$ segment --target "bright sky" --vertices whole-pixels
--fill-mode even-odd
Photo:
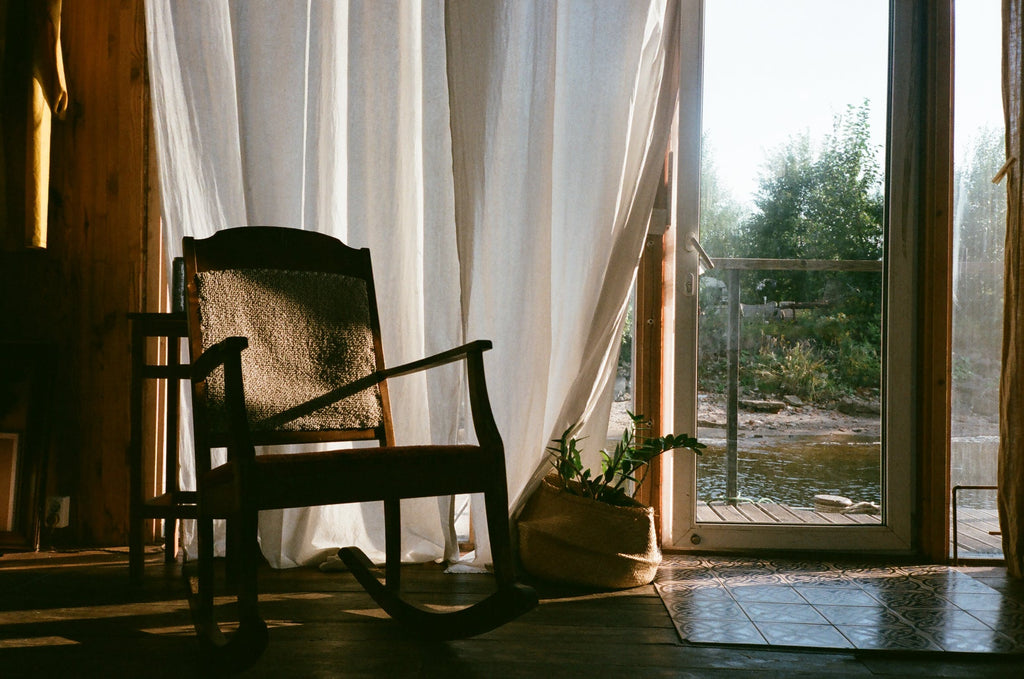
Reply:
[[[878,146],[884,143],[888,57],[888,0],[707,0],[705,17],[704,130],[721,181],[731,188],[734,197],[745,203],[757,187],[758,173],[768,152],[785,144],[790,137],[808,130],[815,141],[832,129],[834,115],[870,99],[872,136]],[[999,40],[999,0],[959,0],[956,21],[957,49],[957,130],[974,129],[988,121],[1001,123]]]
[[[1004,125],[1001,94],[1001,13],[999,0],[961,0],[956,4],[955,27],[955,103],[954,114],[956,135],[954,140],[957,159],[961,158],[963,147],[968,143],[973,132],[985,126],[1001,129]]]

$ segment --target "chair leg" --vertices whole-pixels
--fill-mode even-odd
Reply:
[[[382,584],[372,572],[373,565],[358,547],[347,547],[339,550],[339,556],[362,586],[389,615],[419,637],[436,640],[465,638],[489,631],[536,607],[538,603],[537,593],[531,588],[516,582],[510,535],[506,482],[503,474],[496,474],[492,487],[485,492],[485,506],[497,587],[497,591],[472,605],[453,611],[439,612],[420,607],[403,599],[398,588],[393,586],[392,577],[398,578],[400,540],[392,536],[400,535],[400,523],[398,519],[397,501],[386,501],[385,506],[385,521],[388,531],[386,540],[387,562],[386,570],[387,584]]]
[[[507,486],[503,473],[495,482],[491,489],[485,492],[485,502],[486,520],[495,577],[499,588],[510,586],[516,582],[514,559],[511,543],[511,537],[508,512]]]
[[[165,563],[169,564],[174,562],[176,558],[176,534],[178,523],[178,518],[169,517],[162,520],[164,535],[164,549]]]
[[[214,575],[213,552],[213,520],[200,517],[196,523],[197,547],[198,555],[194,576],[189,573],[193,570],[187,562],[184,566],[182,572],[188,592],[188,600],[191,616],[198,640],[205,650],[223,645],[225,641],[214,618],[213,611],[213,585]]]
[[[188,577],[190,610],[201,649],[208,658],[210,669],[215,675],[239,672],[255,663],[266,648],[268,637],[266,623],[259,617],[257,605],[256,575],[258,548],[255,539],[256,516],[254,511],[251,516],[236,518],[242,525],[243,539],[239,540],[246,554],[233,555],[239,563],[238,594],[239,627],[229,639],[222,633],[214,615],[214,603],[213,520],[200,518],[197,523],[197,532],[199,557],[196,578]]]
[[[401,512],[399,499],[384,500],[385,536],[385,570],[386,586],[397,594],[401,588]]]
[[[144,571],[144,558],[143,523],[142,519],[139,515],[137,510],[134,506],[131,511],[129,534],[129,573],[130,581],[134,584],[138,584],[142,579]]]
[[[200,518],[197,522],[197,541],[198,561],[195,593],[200,615],[209,623],[213,624],[214,577],[214,537],[213,520]]]
[[[258,540],[258,512],[254,510],[243,511],[238,521],[237,548],[237,560],[236,569],[240,620],[249,619],[263,623],[258,611],[258,584],[257,579],[259,563],[262,557]]]

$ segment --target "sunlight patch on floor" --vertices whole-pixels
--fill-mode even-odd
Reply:
[[[0,649],[30,648],[37,647],[62,646],[73,645],[79,644],[80,642],[57,636],[44,636],[40,637],[36,637],[9,639],[0,639]]]

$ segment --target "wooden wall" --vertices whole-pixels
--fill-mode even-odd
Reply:
[[[66,120],[54,122],[52,135],[50,225],[49,244],[47,250],[4,253],[0,276],[0,312],[6,337],[45,342],[54,348],[56,391],[47,412],[52,446],[47,494],[70,495],[71,522],[61,539],[81,544],[104,545],[126,544],[128,519],[128,442],[129,330],[125,313],[146,308],[143,288],[147,235],[157,215],[149,206],[149,129],[143,0],[64,2],[61,33],[70,104]]]

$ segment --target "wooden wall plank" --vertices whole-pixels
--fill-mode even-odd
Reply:
[[[126,312],[141,309],[143,284],[143,253],[147,218],[147,118],[145,42],[143,0],[123,0],[99,3],[64,3],[62,37],[70,104],[67,120],[53,126],[51,252],[60,264],[62,283],[60,299],[50,300],[62,309],[61,320],[54,334],[60,345],[58,380],[62,395],[54,405],[60,425],[53,456],[56,492],[71,496],[71,532],[76,542],[95,545],[126,544],[128,516],[128,427],[129,333]]]
[[[953,141],[952,130],[953,89],[952,1],[926,3],[927,38],[922,59],[925,96],[924,145],[925,175],[922,188],[921,268],[922,287],[919,312],[920,336],[920,457],[919,461],[920,513],[920,545],[923,555],[938,563],[949,558],[950,514],[950,402],[952,290]]]

